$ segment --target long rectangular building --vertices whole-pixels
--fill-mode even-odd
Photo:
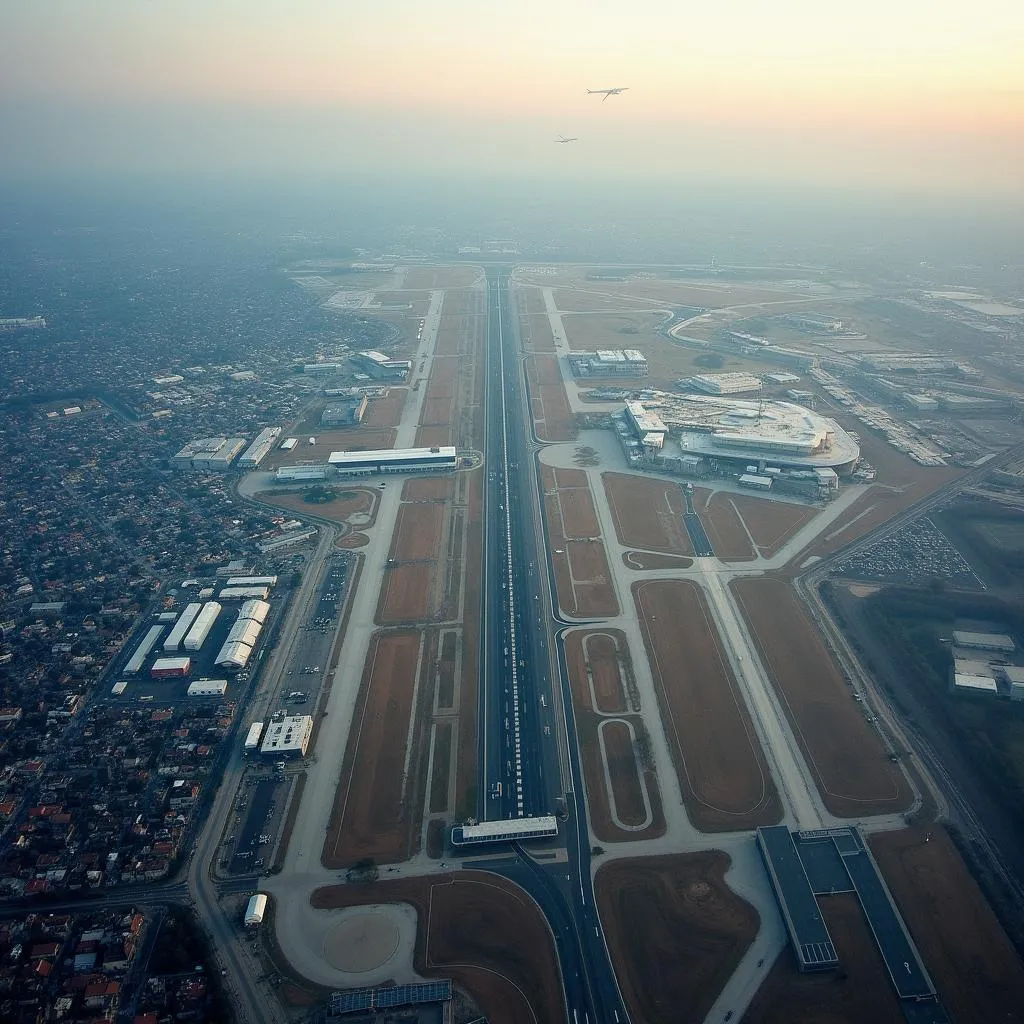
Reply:
[[[187,633],[188,633],[203,607],[201,603],[189,603],[182,612],[164,642],[163,647],[164,651],[177,651]]]
[[[386,473],[403,473],[454,470],[457,466],[457,453],[454,446],[441,447],[331,452],[328,462],[340,475],[366,475]]]
[[[154,648],[164,628],[162,625],[154,625],[148,631],[123,669],[124,674],[135,675],[141,670],[146,658]]]
[[[208,601],[202,608],[184,638],[183,645],[184,649],[190,651],[196,651],[200,650],[222,609],[221,605],[215,601]]]
[[[238,460],[238,467],[244,469],[255,469],[272,449],[277,439],[282,432],[282,427],[270,427],[261,431]]]

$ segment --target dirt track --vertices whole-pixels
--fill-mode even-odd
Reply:
[[[823,801],[833,814],[849,817],[907,810],[913,795],[899,765],[890,763],[879,734],[870,727],[818,631],[810,621],[791,586],[783,579],[768,576],[734,581],[731,586],[822,795]]]
[[[595,879],[596,896],[611,955],[632,1020],[646,1024],[695,1024],[703,1019],[758,931],[758,913],[724,884],[724,874],[730,859],[717,850],[693,854],[614,861],[600,868]]]
[[[616,643],[624,661],[630,658],[625,637],[619,630],[588,631],[581,629],[568,632],[565,639],[566,662],[572,689],[579,744],[587,792],[590,823],[596,836],[606,842],[653,838],[664,834],[665,822],[657,776],[652,769],[645,769],[643,777],[651,807],[651,823],[646,827],[638,830],[620,829],[611,816],[610,799],[598,731],[601,721],[613,721],[624,731],[627,720],[639,736],[645,727],[640,716],[625,713],[626,701],[615,649]],[[627,761],[625,743],[618,752],[624,760],[609,761],[608,768],[620,818],[624,824],[639,824],[644,820],[641,798],[631,742]],[[600,708],[617,716],[610,719],[595,712],[595,696]],[[593,693],[589,681],[593,681]]]
[[[730,667],[722,655],[717,634],[702,593],[694,584],[683,581],[653,581],[637,583],[632,587],[661,710],[688,814],[697,827],[707,832],[747,829],[780,821],[781,806],[749,714]]]
[[[695,510],[699,513],[709,539],[717,556],[724,561],[744,561],[754,559],[755,555],[750,539],[731,500],[733,496],[726,492],[712,492],[705,488],[694,488],[693,502]]]
[[[680,568],[688,568],[693,565],[693,560],[689,558],[637,551],[629,551],[622,554],[623,563],[630,569],[649,570]]]
[[[613,802],[618,817],[626,826],[639,827],[646,821],[646,813],[641,782],[637,768],[630,728],[624,720],[610,719],[599,725],[599,736],[603,745],[611,781]]]
[[[461,872],[453,875],[321,888],[314,893],[310,903],[318,909],[401,902],[417,908],[416,970],[426,976],[451,978],[470,993],[491,1024],[561,1024],[565,1019],[557,960],[548,927],[536,906],[520,889],[501,877],[481,872]]]
[[[761,557],[770,558],[801,528],[817,515],[818,508],[746,495],[731,494],[728,499],[738,512],[758,549]]]
[[[870,846],[953,1022],[991,1022],[1018,1019],[1024,1002],[1024,966],[942,825],[880,834],[871,838]]]
[[[569,405],[557,359],[554,355],[536,355],[525,358],[526,378],[533,410],[535,432],[540,439],[553,442],[571,440],[576,434],[574,417]]]

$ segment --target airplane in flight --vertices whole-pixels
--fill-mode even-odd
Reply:
[[[559,136],[556,140],[557,143],[562,144],[570,143],[578,141],[578,137],[569,137]]]
[[[614,88],[592,90],[588,89],[586,90],[588,94],[603,94],[603,98],[602,102],[606,101],[611,96],[618,95],[628,90],[629,87],[616,87]]]

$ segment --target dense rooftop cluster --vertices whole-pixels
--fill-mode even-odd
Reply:
[[[61,728],[46,731],[29,758],[17,740],[31,725],[44,726],[46,718],[33,714],[4,723],[5,768],[0,775],[0,820],[7,841],[0,850],[0,886],[11,896],[87,890],[124,883],[166,879],[179,855],[206,781],[215,766],[219,744],[231,728],[237,710],[232,702],[139,710],[113,705],[93,705]]]

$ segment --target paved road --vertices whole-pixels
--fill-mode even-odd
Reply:
[[[549,564],[537,539],[543,536],[534,439],[517,336],[509,302],[507,268],[489,268],[488,273],[488,354],[487,531],[485,592],[489,598],[482,648],[487,652],[482,685],[482,716],[481,801],[495,803],[486,795],[494,781],[503,781],[502,815],[550,813],[559,793],[564,792],[558,737],[564,727],[567,739],[569,783],[562,829],[568,859],[542,865],[517,845],[518,861],[498,869],[530,893],[544,913],[555,936],[570,1021],[615,1024],[628,1020],[610,961],[594,899],[585,802],[573,796],[584,792],[568,681],[560,641],[553,653],[548,645],[551,628],[565,624],[551,617]],[[563,723],[557,723],[552,689],[552,655],[556,655]],[[517,746],[520,755],[518,763],[502,753]],[[509,720],[505,725],[505,700],[511,696]],[[511,786],[515,803],[510,803],[506,786]]]

